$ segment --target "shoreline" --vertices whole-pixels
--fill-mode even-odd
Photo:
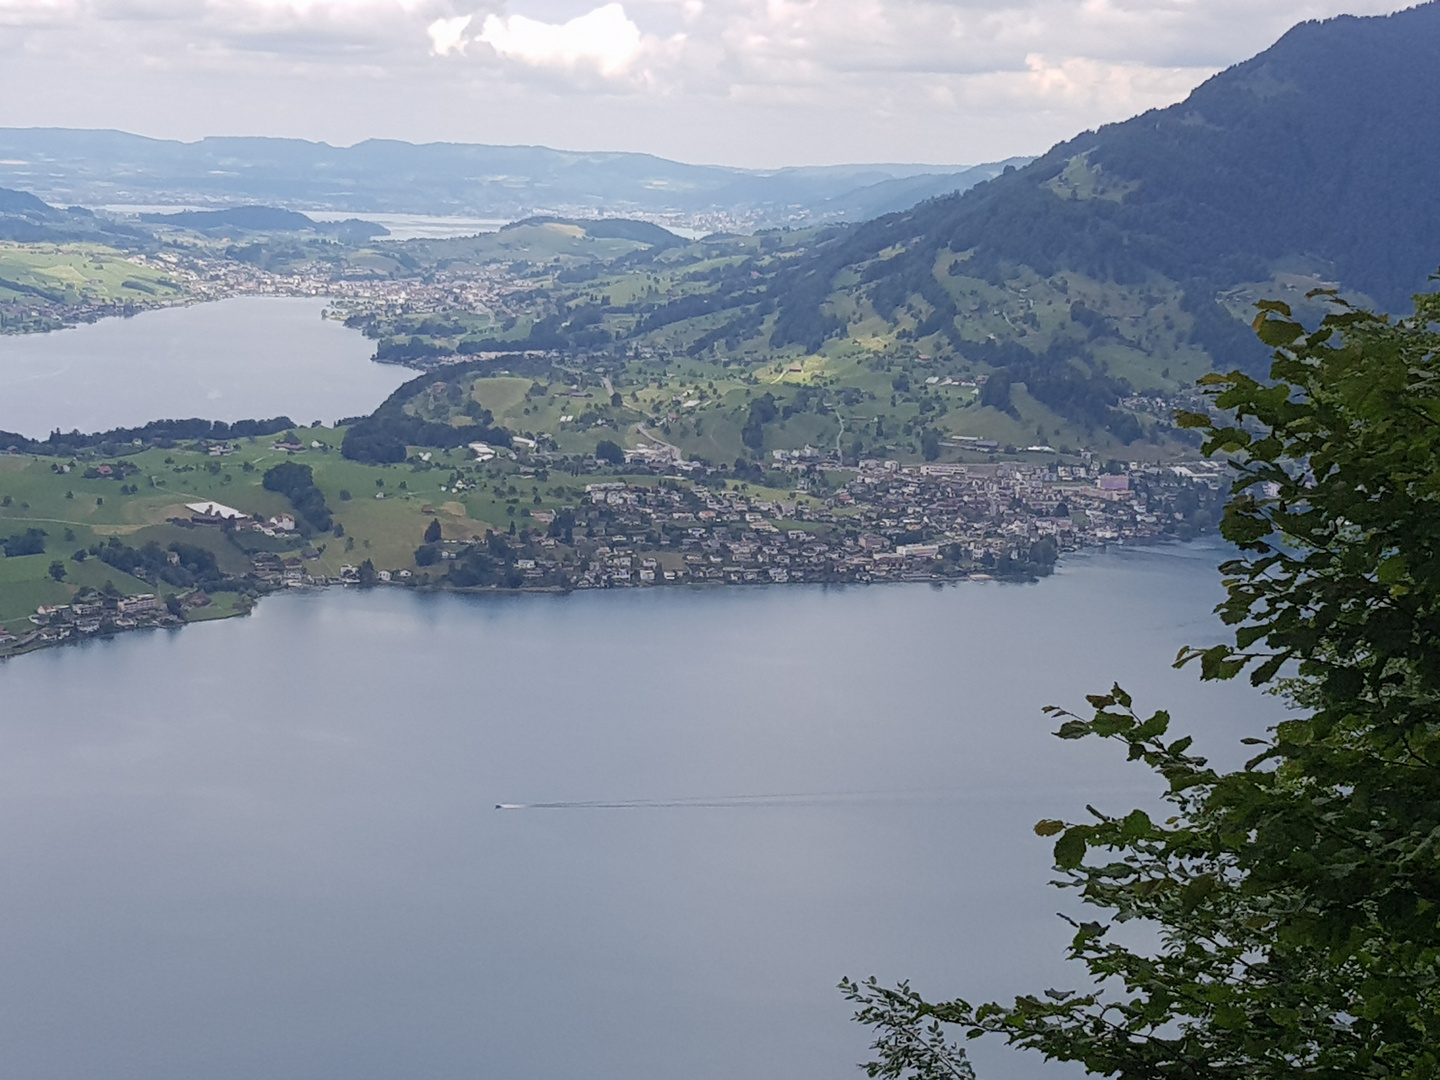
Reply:
[[[916,571],[900,576],[773,580],[696,580],[617,584],[578,584],[507,587],[502,585],[456,586],[433,582],[379,581],[369,584],[338,580],[283,586],[254,595],[241,592],[228,612],[209,614],[195,619],[176,615],[137,625],[104,624],[83,631],[75,620],[55,623],[62,633],[42,638],[44,625],[22,637],[0,642],[0,663],[45,650],[99,640],[110,640],[137,632],[164,630],[177,632],[190,626],[248,616],[268,597],[296,593],[327,593],[333,590],[403,589],[418,594],[480,597],[569,596],[576,594],[615,591],[651,591],[676,588],[710,592],[739,588],[756,588],[947,585],[992,582],[1011,585],[1036,585],[1062,567],[1063,558],[1046,572],[1007,575],[968,571],[949,574]],[[1065,554],[1095,554],[1118,548],[1126,549],[1182,546],[1208,538],[1206,533],[1188,540],[1168,537],[1079,547]],[[205,605],[191,610],[203,613],[211,602],[207,596]]]

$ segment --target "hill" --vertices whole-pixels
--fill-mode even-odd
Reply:
[[[925,174],[952,191],[991,176],[990,167],[876,164],[758,170],[680,163],[645,154],[569,152],[545,147],[368,140],[346,148],[296,139],[213,137],[187,143],[103,130],[0,128],[0,184],[30,189],[46,199],[97,206],[115,204],[263,204],[296,209],[467,215],[508,219],[544,213],[581,217],[639,214],[722,219],[747,226],[800,224],[823,217],[853,219],[853,208],[828,206],[879,184]]]
[[[149,238],[134,228],[98,217],[86,209],[74,207],[64,209],[52,206],[30,192],[0,187],[0,240],[28,243],[71,242],[81,241],[134,243]]]
[[[543,215],[526,218],[502,227],[501,233],[532,226],[557,225],[568,226],[582,231],[587,235],[596,239],[615,239],[635,242],[660,250],[683,245],[684,241],[678,235],[653,223],[621,218],[577,219]]]
[[[388,230],[381,225],[356,219],[334,222],[319,222],[302,213],[275,207],[249,205],[216,210],[161,213],[143,213],[138,216],[142,222],[202,231],[217,229],[237,229],[253,232],[313,232],[339,236],[350,242],[360,242],[375,237],[388,235]]]
[[[953,348],[965,348],[964,307],[948,279],[965,276],[997,285],[1076,274],[1124,292],[1145,285],[1154,297],[1174,291],[1189,325],[1189,339],[1218,363],[1254,363],[1258,350],[1232,311],[1233,289],[1295,287],[1287,273],[1332,282],[1392,307],[1401,305],[1440,263],[1440,208],[1432,194],[1440,165],[1440,114],[1416,104],[1434,99],[1440,88],[1440,4],[1429,3],[1394,15],[1299,24],[1263,53],[1214,77],[1180,103],[1063,142],[1032,163],[955,196],[934,200],[831,237],[774,282],[781,313],[775,344],[808,343],[840,331],[824,317],[843,271],[858,270],[860,290],[882,316],[893,319],[907,304],[924,309],[915,336],[938,335]]]

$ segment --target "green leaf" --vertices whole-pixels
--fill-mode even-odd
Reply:
[[[1056,842],[1053,849],[1053,857],[1057,867],[1068,870],[1078,868],[1083,860],[1087,849],[1086,838],[1080,828],[1072,827],[1065,831]]]
[[[1045,837],[1056,835],[1065,829],[1065,822],[1052,819],[1043,819],[1034,825],[1034,831],[1038,836]]]
[[[1287,318],[1291,317],[1293,313],[1291,308],[1286,302],[1270,299],[1263,299],[1256,302],[1254,306],[1261,314],[1256,321],[1266,313],[1277,313]]]
[[[1292,345],[1296,340],[1304,335],[1304,327],[1297,322],[1271,318],[1264,314],[1255,319],[1254,328],[1257,335],[1263,343],[1270,346],[1280,348]]]
[[[1124,818],[1121,828],[1121,839],[1128,841],[1133,841],[1147,836],[1154,830],[1150,817],[1139,809],[1133,811]]]

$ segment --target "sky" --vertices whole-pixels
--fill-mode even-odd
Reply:
[[[368,138],[548,145],[565,149],[642,151],[684,161],[762,168],[850,162],[976,163],[1035,153],[1083,130],[1177,101],[1209,76],[1266,48],[1297,21],[1346,14],[1379,14],[1410,6],[1393,0],[620,0],[0,0],[0,126],[111,127],[156,137],[191,140],[208,135],[278,135],[346,145]]]

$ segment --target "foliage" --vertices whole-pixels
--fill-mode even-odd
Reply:
[[[507,539],[493,532],[488,532],[483,543],[470,545],[460,551],[451,565],[447,578],[451,585],[462,588],[482,586],[503,586],[507,588],[517,588],[524,584],[523,574],[515,567],[516,552]]]
[[[47,535],[45,530],[31,527],[22,532],[0,541],[0,546],[6,557],[16,557],[44,553],[46,549],[45,542]]]
[[[175,542],[162,549],[156,541],[150,541],[137,548],[126,544],[116,537],[111,537],[106,543],[93,546],[89,553],[118,570],[151,583],[161,582],[180,588],[201,587],[210,591],[217,591],[225,587],[225,576],[219,567],[214,553],[197,545]]]
[[[625,460],[624,450],[620,445],[612,440],[602,439],[597,443],[595,454],[597,460],[620,466]]]
[[[293,462],[283,462],[270,468],[263,474],[262,485],[266,490],[277,492],[285,495],[305,521],[317,531],[327,531],[331,528],[332,518],[323,493],[315,484],[311,467]]]
[[[972,1037],[990,1033],[1093,1072],[1130,1078],[1435,1077],[1440,1061],[1440,612],[1440,293],[1417,296],[1415,316],[1395,321],[1341,304],[1312,331],[1300,325],[1285,304],[1265,303],[1254,327],[1275,356],[1268,385],[1238,372],[1205,380],[1228,419],[1188,413],[1181,422],[1206,434],[1206,452],[1236,455],[1236,480],[1221,529],[1242,553],[1225,564],[1227,598],[1217,610],[1234,631],[1234,644],[1182,652],[1179,664],[1198,659],[1204,679],[1227,679],[1248,670],[1251,683],[1286,691],[1300,714],[1254,742],[1257,754],[1243,770],[1220,774],[1189,752],[1190,738],[1169,739],[1167,714],[1141,715],[1121,688],[1091,697],[1089,718],[1061,712],[1060,738],[1107,737],[1164,780],[1171,817],[1161,823],[1140,810],[1081,823],[1040,821],[1037,834],[1056,837],[1054,855],[1062,882],[1101,915],[1075,925],[1069,956],[1087,966],[1094,988],[1023,996],[1011,1004],[929,1003],[905,986],[843,982],[860,1020],[879,1029],[871,1076],[963,1076],[964,1054],[926,1025],[952,1023]],[[1110,940],[1113,925],[1133,921],[1158,929],[1158,946],[1140,950]]]
[[[293,427],[293,422],[286,416],[263,420],[213,421],[200,419],[159,420],[134,428],[118,428],[86,435],[76,431],[63,433],[57,429],[43,440],[35,440],[10,432],[0,432],[0,448],[13,448],[25,453],[64,457],[85,450],[97,450],[108,455],[138,449],[135,445],[168,448],[180,441],[198,440],[215,441],[272,435]]]
[[[764,448],[764,425],[776,420],[780,414],[773,394],[769,392],[751,401],[748,407],[746,422],[742,430],[742,443],[756,452]]]
[[[504,447],[511,446],[511,433],[503,427],[491,426],[493,418],[487,410],[479,409],[476,416],[477,424],[459,426],[427,420],[406,410],[405,405],[422,392],[440,390],[457,404],[463,396],[463,381],[483,369],[477,363],[451,365],[444,376],[426,375],[410,380],[395,391],[369,416],[356,419],[349,427],[342,443],[341,453],[345,458],[367,464],[397,463],[405,460],[410,445],[448,449],[479,441]]]

